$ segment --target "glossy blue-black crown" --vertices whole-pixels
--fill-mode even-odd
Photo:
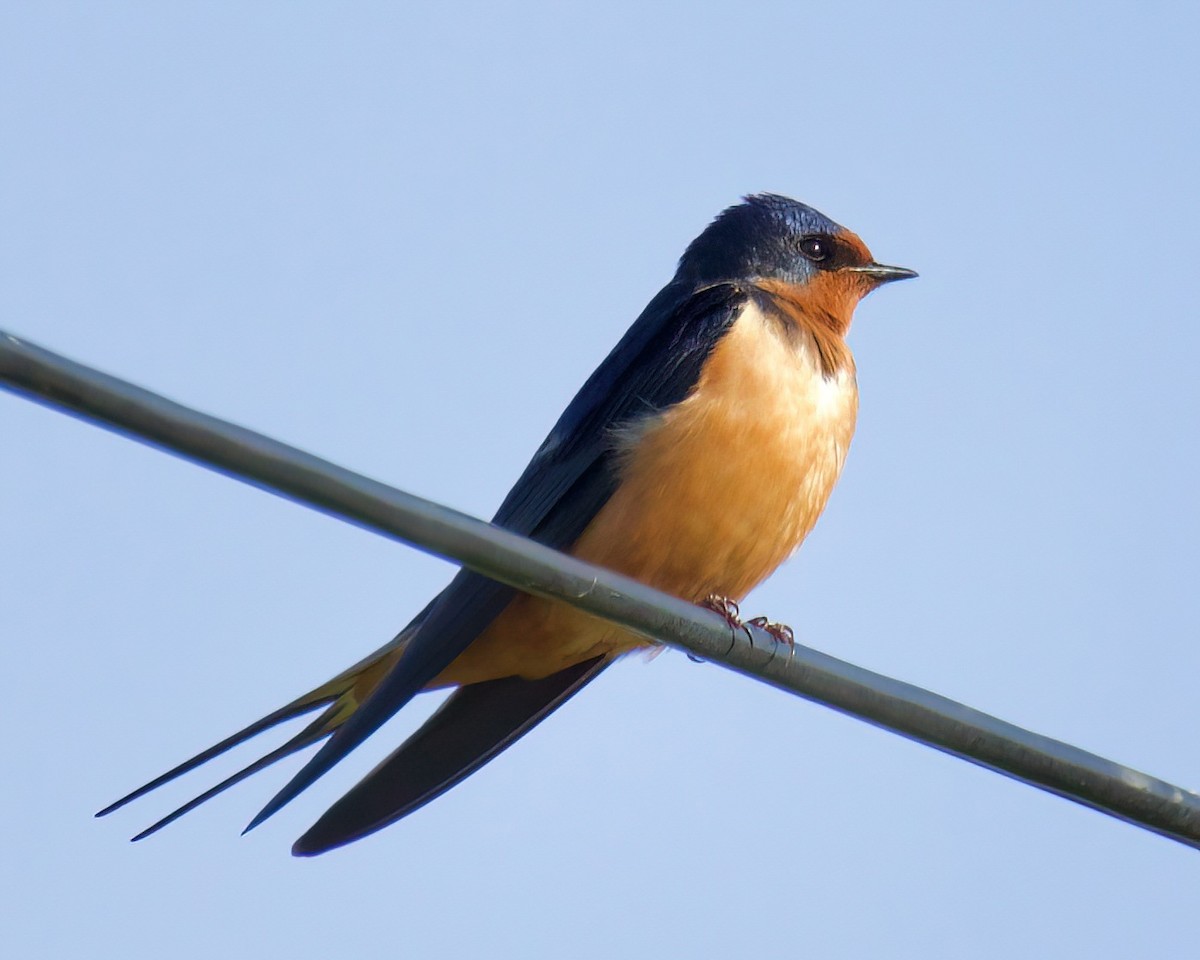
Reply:
[[[836,235],[844,230],[841,226],[803,203],[776,194],[755,194],[745,198],[743,202],[725,210],[689,246],[680,260],[676,279],[692,283],[709,283],[727,280],[770,278],[801,284],[815,274],[817,267],[800,251],[800,242],[807,237]]]

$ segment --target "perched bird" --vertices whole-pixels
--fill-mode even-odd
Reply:
[[[854,431],[857,409],[855,366],[845,339],[857,301],[883,283],[915,276],[914,271],[876,263],[860,238],[801,202],[763,193],[727,209],[686,248],[675,273],[574,398],[499,508],[493,523],[688,600],[736,610],[734,604],[792,553],[812,529],[838,479]],[[285,756],[327,738],[327,742],[246,828],[260,823],[316,780],[422,690],[457,687],[437,712],[298,840],[292,852],[311,856],[362,837],[412,812],[457,783],[527,732],[620,656],[647,641],[566,605],[527,595],[464,569],[390,643],[330,680],[100,811],[108,813],[280,722],[323,708],[314,721],[282,745],[137,835],[139,840],[242,779]]]

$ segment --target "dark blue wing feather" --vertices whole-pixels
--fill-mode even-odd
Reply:
[[[423,725],[357,785],[335,803],[293,846],[293,854],[309,857],[359,839],[405,817],[460,782],[529,731],[607,667],[607,661],[602,657],[574,665],[538,681],[509,677],[464,686],[455,691]]]
[[[672,282],[657,295],[575,397],[494,516],[496,524],[563,550],[571,546],[612,494],[618,481],[613,461],[612,429],[662,410],[684,399],[694,386],[710,351],[734,322],[747,293],[733,282],[701,287]],[[281,808],[369,736],[445,668],[475,639],[515,596],[516,590],[468,570],[461,570],[433,604],[399,662],[360,707],[307,764],[250,823],[249,830]]]

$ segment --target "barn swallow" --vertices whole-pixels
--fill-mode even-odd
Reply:
[[[655,297],[571,402],[493,517],[495,524],[695,603],[717,596],[737,602],[794,551],[811,531],[839,477],[855,427],[858,401],[854,361],[845,339],[858,300],[884,283],[916,276],[911,270],[876,263],[860,238],[810,207],[782,196],[761,193],[725,210],[687,248],[672,279]],[[649,641],[566,605],[528,595],[464,569],[390,643],[332,679],[129,794],[97,815],[107,814],[274,725],[323,707],[320,714],[291,739],[134,837],[149,835],[218,793],[284,757],[325,739],[324,745],[246,828],[259,824],[324,774],[423,689],[456,688],[431,718],[317,821],[292,847],[296,855],[315,855],[363,837],[411,813],[466,777],[531,729],[622,655]]]

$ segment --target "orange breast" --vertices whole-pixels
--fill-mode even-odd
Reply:
[[[815,524],[840,473],[852,437],[857,411],[857,393],[852,362],[832,375],[823,376],[816,344],[809,334],[763,312],[751,301],[712,353],[695,388],[686,400],[651,420],[617,433],[622,452],[621,483],[571,551],[575,556],[635,578],[684,599],[699,601],[713,592],[740,599],[796,549]],[[439,677],[439,683],[467,683],[500,676],[543,676],[602,652],[622,652],[646,641],[564,605],[522,595]]]

